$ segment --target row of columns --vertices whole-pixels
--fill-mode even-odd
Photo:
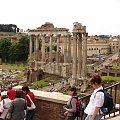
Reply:
[[[73,29],[73,65],[72,78],[86,78],[87,68],[86,69],[87,57],[87,39],[88,33],[86,33],[86,28],[85,26],[81,26],[81,24],[75,23],[79,26]]]
[[[41,50],[42,56],[41,61],[44,62],[45,62],[45,52],[46,42],[45,44],[46,39],[46,35],[45,34],[40,36],[39,35],[35,36],[37,35],[31,35],[29,41],[29,55],[30,59],[32,59],[33,49],[33,40],[34,42],[34,59],[36,60],[38,55],[39,47],[39,40],[40,38],[42,42],[42,46]],[[69,35],[65,35],[64,38],[64,63],[72,62],[71,61],[71,35],[67,34]],[[61,35],[59,35],[61,34],[57,35],[57,41],[56,46],[57,44],[56,59],[56,63],[59,63],[60,61],[60,41]],[[49,43],[50,47],[49,52],[49,62],[52,63],[53,61],[52,50],[52,46],[53,42],[52,44],[53,35],[50,35],[50,39]]]
[[[88,33],[86,33],[86,26],[83,26],[79,23],[75,23],[73,30],[73,41],[72,45],[73,47],[73,55],[71,58],[71,37],[70,33],[67,34],[63,36],[64,38],[64,42],[61,43],[62,44],[64,43],[64,60],[63,64],[67,66],[67,64],[72,62],[72,78],[86,78],[87,68],[86,69],[87,55],[87,39]],[[30,59],[32,58],[33,48],[33,38],[34,40],[34,55],[33,57],[36,61],[37,59],[39,48],[39,40],[40,38],[42,42],[42,46],[41,50],[42,56],[40,61],[44,63],[46,62],[46,54],[45,50],[46,46],[46,43],[45,43],[47,35],[45,34],[41,34],[43,35],[31,35],[30,38],[29,51]],[[59,35],[56,35],[57,39],[57,43],[56,59],[55,57],[57,65],[59,62],[60,64],[60,56],[61,58],[60,51],[60,47],[61,34],[57,34]],[[49,52],[49,62],[52,63],[53,61],[52,44],[53,46],[53,34],[52,34],[48,36],[50,37],[49,42],[50,47]],[[59,67],[58,65],[57,67]]]

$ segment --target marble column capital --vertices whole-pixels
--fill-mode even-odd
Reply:
[[[61,34],[58,34],[55,36],[60,37],[61,37]]]
[[[53,37],[55,35],[53,34],[49,34],[50,37]]]
[[[86,26],[82,26],[83,31],[86,33]]]
[[[46,37],[46,34],[41,34],[42,37]]]
[[[73,36],[71,34],[67,34],[68,38],[69,37]]]
[[[83,34],[84,36],[88,36],[88,33],[84,32]]]
[[[68,34],[64,35],[64,38],[68,37],[67,36],[67,35]]]
[[[73,32],[73,37],[76,37],[77,35],[77,33],[75,32]]]
[[[33,37],[35,35],[33,34],[29,35]]]

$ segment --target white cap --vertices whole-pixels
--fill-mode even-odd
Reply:
[[[6,95],[7,95],[7,92],[5,91],[3,92],[1,92],[1,96]]]

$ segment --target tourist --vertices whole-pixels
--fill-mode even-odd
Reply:
[[[11,120],[24,120],[25,118],[25,110],[27,109],[26,100],[23,98],[22,97],[23,91],[19,90],[16,90],[16,95],[14,100],[11,105],[9,110],[8,111],[11,115]]]
[[[0,90],[0,103],[1,101],[1,88]]]
[[[98,111],[100,111],[100,107],[102,107],[104,102],[104,93],[102,92],[96,92],[100,90],[100,89],[104,89],[103,88],[101,84],[101,80],[102,81],[100,76],[98,75],[94,75],[96,76],[93,76],[91,80],[90,81],[90,82],[94,89],[95,89],[90,98],[89,104],[87,106],[85,110],[85,112],[87,115],[86,119],[84,120],[101,120],[102,116],[101,112]]]
[[[73,96],[77,96],[77,93],[76,88],[74,85],[73,87],[69,86],[67,90],[67,94],[71,96],[67,103],[67,106],[63,106],[63,107],[66,111],[64,113],[65,117],[66,115],[65,120],[74,120],[75,119],[74,114],[76,111],[76,105],[77,99],[75,98],[73,98]]]
[[[0,120],[3,120],[5,117],[11,104],[11,101],[8,97],[6,92],[2,92],[4,93],[1,93],[1,97],[0,108]]]
[[[22,87],[23,92],[25,93],[26,96],[27,107],[31,107],[31,105],[32,103],[31,103],[31,100],[32,100],[33,103],[35,103],[35,96],[34,96],[33,92],[30,91],[28,86],[24,86]],[[26,120],[34,120],[34,116],[35,116],[35,109],[31,109],[31,110],[27,109],[27,113],[26,113]],[[28,97],[28,96],[30,96]],[[30,99],[29,98],[30,97]],[[30,99],[32,99],[30,100]]]
[[[9,99],[14,100],[15,98],[15,93],[16,93],[14,89],[12,89],[12,86],[9,86],[8,89],[7,94],[9,98]]]

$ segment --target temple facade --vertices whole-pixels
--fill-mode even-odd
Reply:
[[[38,71],[42,70],[47,73],[59,75],[67,78],[71,78],[75,80],[75,82],[79,82],[79,79],[85,80],[87,76],[87,66],[86,68],[87,60],[87,56],[92,56],[102,54],[107,54],[117,52],[119,51],[119,57],[120,55],[120,43],[118,39],[112,38],[98,40],[98,38],[92,36],[88,36],[88,34],[86,31],[86,26],[84,26],[80,23],[76,22],[73,23],[73,27],[72,32],[69,32],[69,29],[65,28],[59,28],[55,27],[52,23],[47,22],[36,29],[32,29],[28,30],[29,40],[29,56],[28,61],[29,65],[28,76],[28,80],[31,82],[38,80],[39,75]]]
[[[79,78],[85,78],[86,76],[86,70],[87,50],[87,38],[88,34],[86,31],[86,26],[82,26],[82,24],[77,22],[76,21],[73,25],[73,32],[71,33],[70,34],[69,29],[65,28],[56,28],[52,23],[48,23],[48,22],[43,25],[42,25],[36,29],[34,29],[28,30],[29,38],[29,56],[28,60],[29,66],[29,74],[35,76],[36,76],[38,70],[41,69],[45,72],[52,74],[56,74],[64,77],[76,79]],[[31,83],[33,80],[31,79],[30,79]],[[33,81],[37,80],[37,76],[35,80]],[[31,75],[30,78],[32,78]]]

